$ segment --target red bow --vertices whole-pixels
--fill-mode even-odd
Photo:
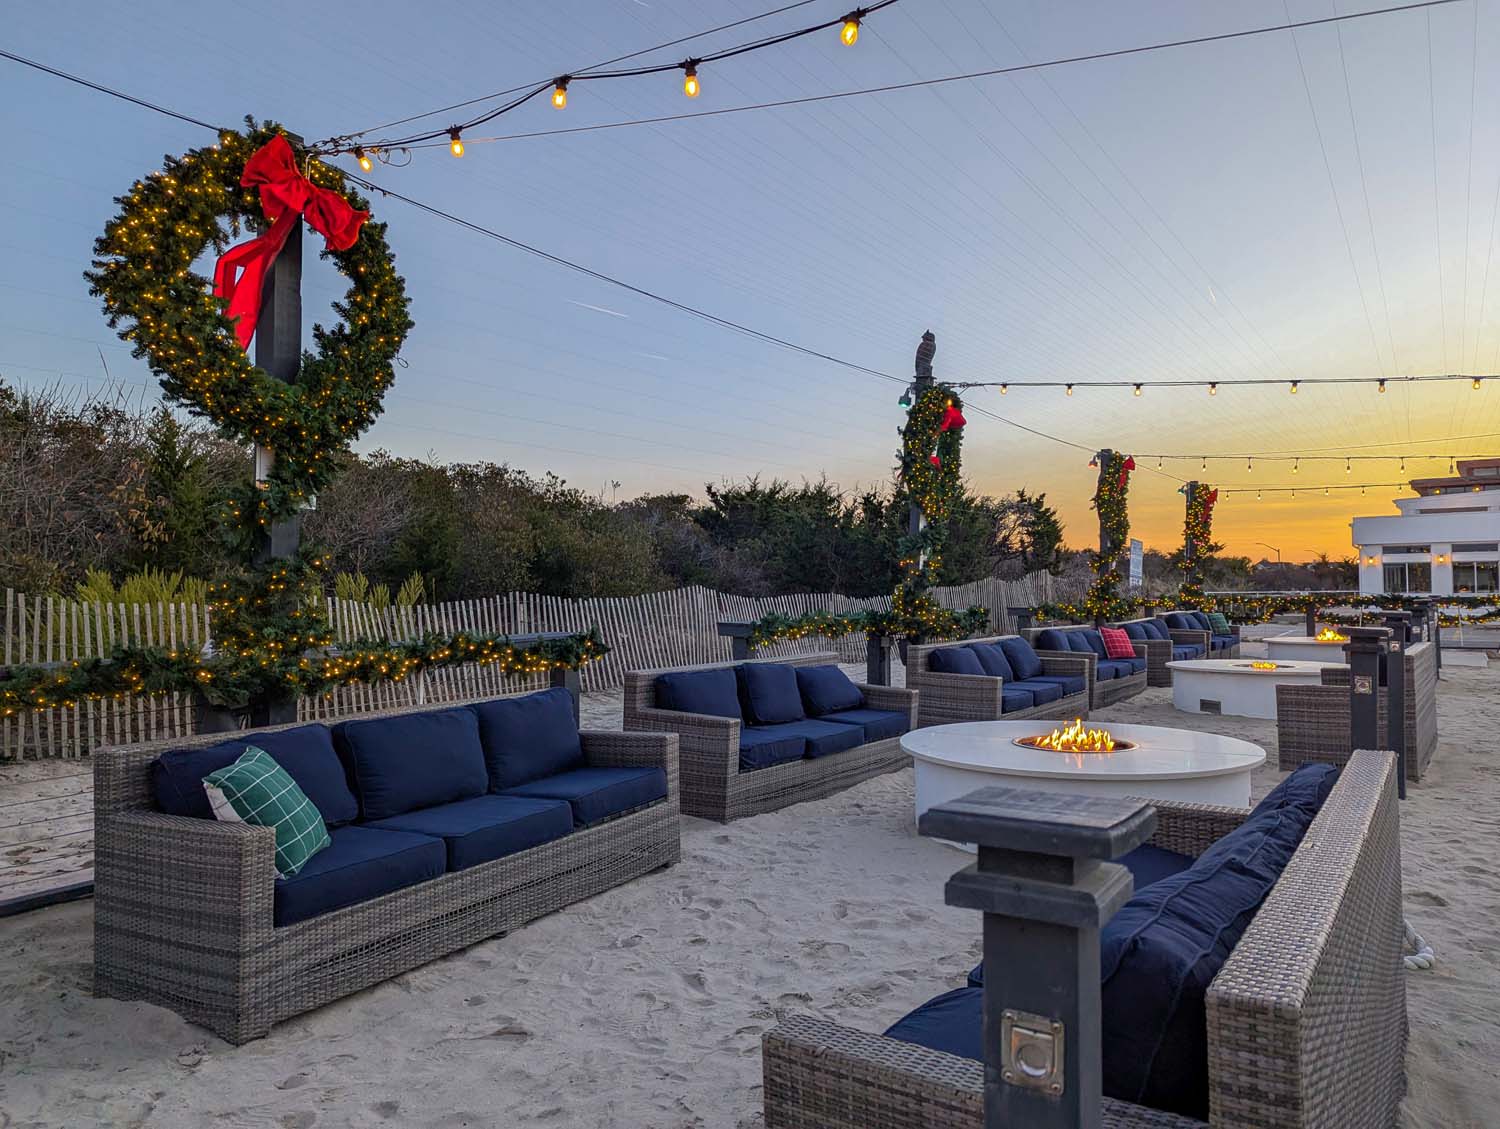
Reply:
[[[1128,474],[1136,468],[1136,464],[1132,456],[1127,456],[1123,462],[1118,482],[1118,487],[1122,489],[1126,486]]]
[[[939,427],[939,432],[945,432],[954,428],[960,428],[966,425],[966,420],[959,409],[949,403],[946,408]]]
[[[1205,513],[1211,512],[1218,499],[1218,490],[1214,488],[1207,496],[1205,503]]]
[[[257,238],[235,246],[221,256],[215,267],[214,294],[227,302],[226,315],[234,324],[240,346],[247,350],[256,330],[264,279],[299,218],[304,216],[313,229],[324,236],[329,250],[345,250],[353,246],[369,213],[352,208],[339,192],[313,185],[299,172],[291,146],[283,136],[276,135],[247,160],[240,184],[246,187],[259,186],[263,212],[273,225]]]
[[[929,460],[932,465],[939,468],[941,467],[941,460],[939,456],[935,454],[929,456]]]

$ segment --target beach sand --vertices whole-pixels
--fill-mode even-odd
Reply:
[[[959,983],[978,957],[979,915],[943,905],[942,883],[968,860],[958,851],[915,836],[910,770],[865,783],[837,797],[722,826],[685,818],[681,864],[286,1023],[265,1039],[234,1049],[162,1008],[91,997],[91,903],[75,903],[0,921],[0,1129],[39,1126],[391,1127],[626,1126],[648,1129],[731,1129],[762,1125],[760,1036],[785,1015],[808,1013],[875,1032],[931,996]],[[1438,951],[1436,969],[1406,974],[1412,1033],[1404,1126],[1457,1127],[1500,1125],[1500,865],[1500,766],[1490,744],[1500,727],[1500,683],[1494,671],[1445,670],[1439,706],[1442,742],[1427,778],[1403,808],[1403,859],[1408,917]],[[1274,757],[1274,722],[1177,714],[1163,689],[1096,714],[1105,719],[1194,726],[1256,741]],[[590,722],[618,721],[618,698],[590,696]],[[1257,774],[1257,795],[1280,776],[1269,766]]]

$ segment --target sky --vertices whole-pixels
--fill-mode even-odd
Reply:
[[[802,97],[1384,7],[1343,1],[904,0],[868,18],[853,48],[831,31],[701,69],[702,95],[689,103],[674,74],[574,85],[565,111],[539,99],[470,134],[461,161],[438,146],[370,174],[378,183],[640,287],[864,367],[905,378],[923,330],[937,334],[936,376],[951,381],[1072,380],[1073,397],[1057,389],[973,389],[963,459],[974,490],[1045,492],[1076,548],[1096,540],[1089,452],[1106,447],[1137,455],[1130,502],[1134,536],[1168,553],[1181,542],[1182,479],[1221,486],[1215,533],[1230,553],[1290,560],[1351,555],[1349,519],[1390,512],[1401,486],[1321,493],[1323,485],[1388,484],[1446,472],[1449,457],[1500,452],[1500,382],[1343,387],[1233,387],[1236,380],[1500,372],[1500,265],[1490,278],[1500,185],[1500,72],[1474,64],[1500,47],[1500,4],[1488,0],[1005,76],[684,121],[484,143],[479,139]],[[744,336],[377,197],[416,320],[383,416],[357,446],[446,461],[502,461],[614,499],[746,478],[828,479],[849,490],[889,483],[901,421],[900,384]],[[215,123],[272,118],[311,140],[359,130],[556,74],[774,8],[775,0],[544,0],[257,4],[254,25],[234,6],[148,0],[130,6],[62,0],[8,12],[0,47]],[[81,275],[116,196],[168,154],[212,142],[204,131],[0,59],[0,123],[9,139],[0,177],[0,379],[98,393],[107,379],[154,403],[152,375],[108,328]],[[672,61],[841,15],[846,0],[822,1],[647,57]],[[307,255],[305,320],[330,321],[339,277]],[[1254,460],[1273,453],[1406,454],[1408,464],[1279,464]],[[1089,389],[1092,380],[1220,380],[1216,396],[1201,388]],[[1228,493],[1290,484],[1298,494]],[[437,128],[470,109],[422,120]]]

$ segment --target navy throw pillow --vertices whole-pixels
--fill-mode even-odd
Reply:
[[[470,707],[477,715],[481,742],[487,767],[490,791],[496,792],[584,766],[584,759],[571,694],[562,687],[528,695],[476,703]]]
[[[787,664],[763,663],[745,663],[736,668],[744,715],[750,723],[760,725],[784,724],[805,719],[795,667]]]
[[[969,648],[976,655],[985,674],[1001,678],[1006,681],[1015,681],[1015,674],[1002,648],[993,643],[969,643]]]
[[[1018,636],[1007,636],[999,639],[999,644],[1012,668],[1017,680],[1028,680],[1044,672],[1042,662],[1028,641]]]
[[[967,647],[955,646],[942,648],[931,652],[929,656],[929,667],[933,672],[940,673],[975,675],[986,674],[977,655]]]
[[[864,696],[856,684],[835,664],[794,668],[797,684],[807,715],[813,717],[864,707]]]
[[[661,708],[673,711],[742,719],[737,679],[734,668],[724,667],[706,670],[671,672],[659,675],[654,682],[656,703]]]
[[[1069,640],[1070,633],[1058,628],[1047,628],[1037,633],[1034,639],[1034,647],[1043,650],[1069,652],[1073,649]]]
[[[337,726],[335,737],[358,791],[362,817],[368,822],[487,793],[489,778],[476,713],[467,707],[348,721]]]

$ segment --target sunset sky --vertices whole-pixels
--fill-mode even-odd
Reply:
[[[381,184],[642,288],[865,367],[906,378],[922,331],[937,333],[937,376],[953,381],[1068,380],[1079,389],[975,389],[969,403],[1050,437],[971,411],[964,458],[974,489],[1045,491],[1077,547],[1094,539],[1088,451],[1105,446],[1135,453],[1133,533],[1164,552],[1180,543],[1183,478],[1239,489],[1295,484],[1299,495],[1224,494],[1215,531],[1231,553],[1289,559],[1350,555],[1350,517],[1391,512],[1391,486],[1322,494],[1322,488],[1446,473],[1449,457],[1500,453],[1500,382],[1401,385],[1399,375],[1500,371],[1500,267],[1489,277],[1500,191],[1500,71],[1473,65],[1500,49],[1500,9],[1468,2],[1334,25],[911,90],[677,122],[485,143],[482,138],[781,100],[1380,7],[1339,2],[905,0],[869,18],[855,48],[829,32],[703,69],[703,94],[690,104],[673,75],[576,85],[563,112],[540,99],[476,132],[462,161],[437,146],[371,174]],[[384,416],[359,446],[442,460],[500,460],[619,498],[742,477],[829,478],[850,490],[890,479],[902,386],[741,335],[377,197],[417,320]],[[513,0],[503,6],[375,0],[361,24],[292,0],[258,6],[254,29],[238,7],[151,0],[131,7],[138,24],[82,20],[73,4],[26,5],[7,13],[6,48],[216,123],[271,117],[313,141],[555,75],[776,6],[760,0]],[[9,139],[0,191],[0,375],[10,383],[98,390],[107,374],[151,403],[150,374],[108,329],[81,276],[114,197],[167,153],[211,143],[211,134],[0,60],[0,118]],[[829,0],[667,50],[650,61],[671,61],[842,14]],[[1386,395],[1372,388],[1234,388],[1235,380],[1390,376]],[[1409,464],[1267,464],[1246,454],[1406,454]],[[327,321],[338,280],[329,266],[309,262],[306,319]],[[1201,388],[1088,389],[1090,380],[1220,380],[1216,397]],[[435,128],[469,109],[422,120]]]

